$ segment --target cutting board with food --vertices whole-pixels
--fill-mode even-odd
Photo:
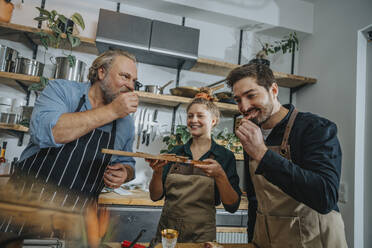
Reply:
[[[192,160],[187,157],[175,155],[176,154],[160,154],[156,155],[147,153],[137,152],[130,152],[117,150],[107,149],[102,149],[102,153],[115,155],[122,156],[137,157],[146,159],[161,160],[172,162],[176,162],[193,165],[194,164],[201,164],[206,165],[211,163],[209,162],[200,161],[196,160]]]

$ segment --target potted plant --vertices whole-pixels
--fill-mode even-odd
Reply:
[[[286,52],[290,52],[290,53],[294,52],[293,48],[294,49],[298,50],[298,46],[299,42],[296,32],[292,32],[294,33],[289,33],[289,35],[283,37],[283,39],[274,41],[273,43],[263,43],[259,38],[258,40],[261,46],[261,50],[256,54],[255,59],[250,60],[249,63],[263,64],[269,66],[270,66],[270,61],[266,58],[270,54],[274,54],[280,51],[282,51],[284,55]]]
[[[159,152],[161,153],[165,153],[171,151],[174,147],[185,144],[191,138],[191,134],[189,132],[186,125],[177,125],[175,134],[170,134],[169,136],[165,136],[163,139],[163,141],[166,145],[166,149],[163,149]]]
[[[70,48],[70,54],[67,55],[67,57],[71,67],[75,66],[76,57],[72,55],[72,48],[76,47],[80,45],[80,38],[73,34],[74,27],[79,26],[83,30],[85,29],[85,25],[84,21],[82,17],[79,13],[75,13],[68,19],[63,14],[59,14],[56,10],[49,11],[38,7],[35,7],[40,11],[40,16],[34,18],[34,20],[44,22],[44,20],[47,24],[47,27],[52,31],[50,32],[41,31],[37,33],[39,34],[41,43],[47,51],[49,47],[59,48],[63,45],[67,44]]]
[[[11,3],[11,0],[0,0],[0,21],[3,22],[9,23],[9,22],[11,18],[14,7],[13,3]]]
[[[188,141],[191,137],[191,135],[185,125],[177,125],[175,134],[172,134],[163,138],[163,141],[166,145],[166,149],[162,149],[159,153],[165,153],[170,151],[176,146],[182,145],[188,142]],[[225,147],[233,152],[238,154],[243,152],[243,149],[238,138],[237,139],[236,135],[227,131],[227,127],[216,135],[211,134],[213,139],[214,137],[215,142]]]

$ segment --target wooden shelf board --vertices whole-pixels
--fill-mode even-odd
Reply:
[[[235,64],[219,61],[203,58],[199,58],[194,66],[191,70],[192,71],[210,74],[222,76],[226,77],[231,70],[239,66]],[[274,71],[274,75],[277,81],[279,86],[289,88],[294,88],[306,84],[313,84],[318,81],[314,78],[306,77],[295,75],[278,72]]]
[[[23,33],[27,33],[34,42],[39,45],[41,44],[40,42],[39,35],[36,33],[42,31],[49,33],[52,31],[21,25],[17,24],[0,22],[0,38],[5,38],[8,40],[20,42],[21,41],[28,45],[27,40]],[[77,36],[81,39],[81,44],[79,47],[72,49],[75,51],[86,52],[84,53],[99,54],[95,44],[95,39],[85,37]],[[63,47],[61,48],[69,49],[69,47]]]
[[[18,124],[14,124],[0,123],[0,129],[10,130],[22,132],[28,132],[29,130],[30,129],[26,127]]]
[[[18,80],[27,85],[30,85],[34,83],[40,82],[40,77],[14,73],[8,72],[1,72],[0,70],[0,82],[2,83],[6,83],[11,85],[15,85],[14,80]],[[7,81],[11,81],[12,82],[7,82]]]
[[[136,91],[136,92],[139,96],[141,102],[149,103],[173,107],[178,105],[179,104],[187,104],[192,101],[192,98],[188,98],[184,97],[170,95],[156,94],[140,91]],[[239,113],[237,106],[238,105],[223,103],[216,102],[216,104],[222,112],[227,112],[235,114]]]
[[[37,32],[43,31],[51,33],[51,31],[27,26],[17,24],[0,22],[0,38],[5,38],[9,40],[20,42],[25,42],[23,43],[28,44],[27,40],[23,33],[27,33],[30,37],[35,43],[40,44],[40,40]],[[199,58],[194,66],[191,70],[192,71],[222,76],[227,76],[230,71],[240,65],[215,60],[204,58]],[[317,80],[313,78],[305,77],[283,73],[273,72],[278,82],[279,86],[283,87],[292,88],[300,86],[306,84],[311,84],[316,83]],[[93,54],[99,54],[95,43],[95,39],[83,37],[78,36],[81,40],[81,45],[72,50]],[[68,49],[68,47],[61,47]]]

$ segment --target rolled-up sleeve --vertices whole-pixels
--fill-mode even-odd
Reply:
[[[124,130],[117,130],[117,134],[119,133],[119,137],[118,136],[116,137],[123,140],[120,142],[115,142],[115,149],[131,152],[133,151],[133,146],[135,134],[135,131],[133,119],[131,116],[127,116],[126,118],[125,116]],[[133,169],[135,172],[135,161],[133,157],[121,156],[114,156],[113,155],[111,164],[118,163],[130,165]]]
[[[52,132],[52,129],[56,124],[58,120],[63,113],[69,112],[69,104],[68,99],[66,96],[66,90],[61,87],[61,83],[57,81],[51,81],[41,94],[36,100],[31,119],[30,126],[30,135],[32,143],[37,144],[40,148],[53,147],[59,147],[63,144],[57,144],[54,139]]]

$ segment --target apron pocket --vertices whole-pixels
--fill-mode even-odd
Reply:
[[[269,238],[273,247],[302,247],[301,241],[300,222],[300,217],[280,216],[267,216],[267,224],[268,228]]]

